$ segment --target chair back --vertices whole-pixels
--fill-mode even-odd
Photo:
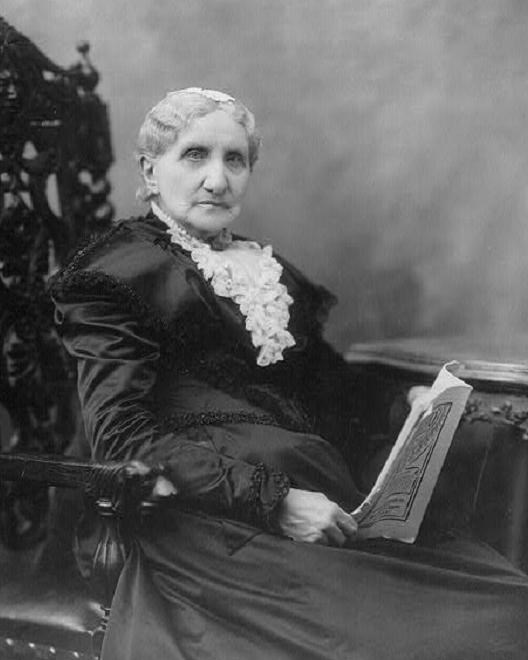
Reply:
[[[57,335],[53,321],[53,308],[47,289],[48,280],[62,264],[83,235],[97,233],[108,228],[113,216],[113,208],[108,198],[110,190],[107,174],[113,159],[107,108],[96,92],[99,75],[90,60],[88,43],[78,43],[79,62],[65,69],[56,65],[33,43],[0,17],[0,452],[64,454],[75,437],[78,423],[73,370]],[[32,546],[44,533],[44,523],[48,506],[48,489],[30,484],[0,483],[0,537],[11,549]]]

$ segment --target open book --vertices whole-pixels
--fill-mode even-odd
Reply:
[[[416,399],[391,452],[370,493],[363,502],[352,514],[358,523],[358,535],[360,539],[379,537],[391,538],[410,543],[415,541],[428,504],[472,387],[454,375],[451,370],[457,367],[458,363],[452,362],[443,366],[428,393]]]

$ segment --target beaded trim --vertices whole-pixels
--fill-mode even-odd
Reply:
[[[261,366],[267,366],[283,360],[283,351],[295,345],[295,339],[287,329],[290,318],[289,308],[293,301],[285,285],[280,283],[282,267],[273,256],[271,246],[261,247],[257,242],[237,240],[230,242],[224,250],[215,250],[212,245],[191,235],[179,224],[159,208],[156,204],[152,204],[153,213],[167,225],[171,241],[187,251],[213,289],[216,295],[232,299],[239,307],[241,313],[246,319],[245,327],[250,333],[253,345],[258,349],[257,364]],[[252,273],[233,257],[233,250],[252,251]]]
[[[277,510],[279,505],[289,492],[290,488],[290,481],[285,473],[268,469],[263,463],[257,463],[251,477],[248,501],[250,513],[250,518],[259,523],[267,530],[273,532],[280,532],[277,522]]]
[[[271,415],[242,410],[229,412],[219,411],[193,412],[181,413],[173,413],[168,415],[161,420],[160,426],[164,432],[169,430],[176,432],[195,427],[212,425],[237,424],[243,423],[252,424],[278,426],[278,421]]]

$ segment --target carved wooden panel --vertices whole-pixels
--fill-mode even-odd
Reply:
[[[51,61],[29,40],[0,17],[0,403],[8,412],[13,430],[8,437],[1,433],[2,451],[62,453],[72,436],[75,426],[71,369],[53,325],[53,309],[47,290],[48,281],[83,235],[96,233],[109,227],[114,210],[108,198],[110,190],[107,173],[113,159],[107,109],[96,92],[99,77],[89,58],[88,43],[78,44],[79,62],[68,68],[61,68]],[[47,490],[35,491],[35,486],[19,485],[1,486],[0,523],[4,537],[11,544],[30,542],[38,534],[47,503]]]

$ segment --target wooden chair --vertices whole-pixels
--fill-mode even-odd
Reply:
[[[0,17],[0,344],[0,658],[92,657],[98,653],[111,598],[125,551],[120,529],[127,524],[127,505],[138,507],[150,475],[139,475],[133,466],[125,464],[99,464],[71,456],[82,446],[76,413],[73,371],[54,329],[51,301],[47,292],[47,281],[84,234],[95,234],[109,227],[114,211],[107,197],[111,189],[106,176],[112,157],[107,109],[95,91],[99,76],[89,60],[89,44],[79,43],[80,62],[67,69],[55,65],[31,42]],[[78,572],[71,550],[72,531],[79,509],[79,498],[63,496],[52,486],[82,492],[101,517],[101,535],[97,547],[90,588]]]

